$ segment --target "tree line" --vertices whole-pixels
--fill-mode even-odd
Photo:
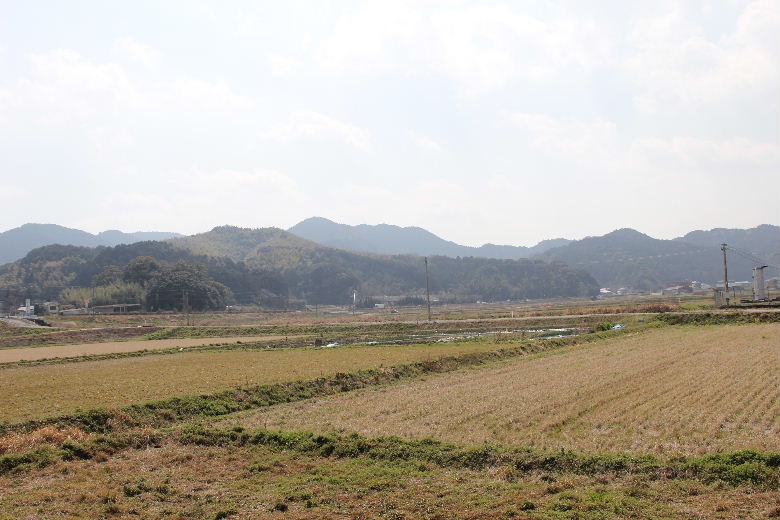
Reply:
[[[0,267],[0,300],[19,301],[29,298],[41,301],[61,299],[75,305],[88,297],[95,306],[99,300],[116,304],[118,299],[130,299],[150,310],[179,308],[185,293],[192,309],[218,309],[231,304],[284,308],[309,304],[345,304],[351,301],[355,290],[362,300],[383,301],[385,296],[418,297],[423,294],[426,283],[423,258],[411,255],[388,255],[360,254],[312,244],[277,244],[255,248],[242,259],[198,253],[163,242],[141,242],[136,244],[93,248],[55,245],[34,249],[23,259]],[[598,284],[589,274],[559,262],[548,263],[536,260],[501,260],[475,257],[457,258],[434,256],[429,259],[431,292],[442,301],[459,302],[515,300],[568,296],[592,296],[598,292]]]

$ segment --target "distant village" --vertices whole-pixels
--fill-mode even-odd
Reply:
[[[660,292],[641,291],[626,287],[614,288],[601,288],[597,299],[604,299],[629,296],[676,296],[689,295],[714,296],[715,306],[720,307],[742,303],[756,303],[769,301],[772,294],[776,298],[780,290],[780,277],[763,278],[763,267],[754,268],[753,281],[728,281],[728,289],[722,280],[713,285],[697,281],[668,281]],[[19,318],[34,319],[38,316],[55,315],[65,316],[70,315],[112,315],[142,312],[142,306],[138,303],[124,303],[90,306],[88,301],[82,308],[62,308],[58,301],[49,301],[36,305],[28,299],[10,315]],[[384,309],[387,304],[379,303],[373,306],[377,309]],[[433,303],[438,303],[437,299],[432,299]]]
[[[749,281],[729,281],[726,285],[723,280],[718,281],[715,286],[700,281],[677,281],[667,282],[660,292],[639,291],[624,287],[616,288],[601,288],[598,299],[606,299],[621,296],[661,295],[666,296],[693,295],[714,295],[716,307],[722,307],[731,303],[740,302],[744,303],[757,302],[764,302],[770,300],[770,293],[780,291],[780,277],[774,277],[765,279],[764,274],[765,265],[753,269],[753,279]]]

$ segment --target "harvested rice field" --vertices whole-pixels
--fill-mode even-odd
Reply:
[[[300,336],[276,336],[217,337],[211,338],[186,338],[155,340],[137,340],[69,345],[0,349],[0,363],[8,363],[46,359],[131,352],[146,350],[157,350],[173,348],[184,348],[219,343],[228,343],[262,341],[271,341],[294,338]]]
[[[0,394],[3,398],[0,414],[0,422],[16,422],[66,413],[78,408],[112,407],[185,394],[206,393],[236,387],[316,378],[325,375],[437,358],[443,356],[495,350],[494,343],[452,343],[431,345],[345,347],[314,349],[282,349],[262,351],[219,351],[145,356],[61,364],[7,368],[0,370]],[[212,338],[200,342],[214,342]]]
[[[478,443],[489,442],[545,448],[564,448],[587,452],[624,451],[671,455],[677,453],[693,454],[753,448],[775,452],[780,428],[778,421],[778,328],[776,324],[693,327],[668,327],[507,361],[486,367],[433,376],[426,379],[283,405],[240,414],[219,423],[288,430],[353,431],[369,436],[394,434],[409,438],[432,437],[448,441]]]

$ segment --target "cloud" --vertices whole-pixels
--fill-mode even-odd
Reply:
[[[156,68],[159,63],[161,56],[160,52],[148,45],[139,42],[132,37],[126,36],[127,37],[118,38],[115,43],[115,48],[118,53],[132,61],[140,63],[147,69],[151,70]]]
[[[720,102],[726,99],[731,100],[749,98],[760,92],[776,91],[780,85],[780,48],[776,36],[780,30],[780,4],[774,1],[758,0],[746,5],[738,20],[734,31],[717,39],[707,38],[702,28],[688,20],[681,3],[660,17],[641,19],[635,23],[628,39],[633,48],[624,64],[624,68],[637,87],[636,105],[646,111],[656,111],[668,108],[675,110]]]
[[[731,138],[718,140],[697,138],[688,136],[622,138],[620,129],[615,123],[605,120],[582,121],[558,118],[545,114],[512,113],[507,116],[531,146],[543,154],[541,161],[564,160],[573,173],[598,175],[602,182],[613,180],[631,181],[635,189],[651,185],[659,189],[664,182],[671,185],[683,183],[702,192],[712,192],[712,182],[732,184],[737,173],[757,181],[773,182],[780,163],[780,144],[773,142],[757,142],[742,138]]]
[[[115,63],[95,64],[76,52],[66,49],[56,49],[43,53],[33,54],[29,56],[34,73],[32,79],[22,79],[19,86],[24,98],[35,97],[35,101],[57,106],[65,111],[69,105],[83,112],[95,110],[101,102],[109,102],[127,105],[137,105],[140,101],[140,94],[131,82],[124,68]]]
[[[0,91],[0,109],[15,109],[24,123],[30,123],[38,118],[48,124],[59,122],[88,132],[103,131],[110,126],[115,126],[125,131],[126,122],[146,117],[157,121],[160,115],[177,108],[187,109],[189,113],[216,112],[233,113],[254,108],[254,102],[248,97],[237,93],[227,81],[219,80],[212,81],[187,77],[145,79],[116,62],[96,63],[71,49],[54,49],[46,52],[29,55],[30,71]],[[74,127],[76,121],[83,123]]]
[[[613,161],[621,146],[618,129],[614,122],[601,119],[596,119],[592,121],[582,121],[574,119],[560,119],[547,114],[525,113],[516,112],[507,114],[508,118],[516,128],[520,130],[532,146],[556,155],[562,155],[576,161],[585,160],[592,163],[598,161],[599,163]]]
[[[370,135],[366,130],[351,124],[320,113],[308,110],[300,110],[292,113],[285,124],[272,128],[264,133],[263,137],[267,139],[280,140],[289,140],[298,138],[337,139],[352,147],[366,151],[372,150],[372,145]]]
[[[273,76],[279,77],[288,75],[295,71],[300,65],[297,60],[287,57],[279,55],[271,55],[266,58],[266,65]]]
[[[224,80],[210,81],[186,78],[173,81],[167,84],[168,90],[167,94],[170,98],[170,103],[203,109],[235,111],[252,109],[255,103],[248,97],[236,93],[230,85]]]
[[[689,137],[676,137],[671,139],[647,138],[634,140],[629,153],[638,167],[658,171],[668,170],[673,176],[695,183],[719,178],[723,181],[730,183],[735,181],[735,174],[748,175],[754,182],[760,180],[776,183],[777,170],[780,165],[780,144],[755,142],[742,138],[735,138],[716,141]]]
[[[9,89],[0,89],[0,110],[4,110],[4,109],[12,107],[15,103],[15,97],[13,91]]]
[[[25,197],[29,192],[22,186],[12,185],[0,185],[0,203],[8,203],[15,202]]]
[[[218,169],[214,170],[187,170],[163,172],[155,176],[157,180],[154,189],[131,189],[114,192],[100,203],[101,210],[98,216],[80,220],[76,224],[88,229],[101,230],[111,226],[123,229],[128,225],[125,217],[117,218],[112,215],[132,215],[132,225],[139,228],[159,229],[162,224],[179,232],[190,233],[205,231],[218,224],[226,224],[249,227],[261,227],[285,224],[289,214],[304,214],[311,199],[292,177],[279,171],[265,169],[247,170]]]
[[[320,42],[317,58],[321,66],[348,72],[366,72],[391,71],[405,75],[425,76],[433,73],[454,80],[464,92],[473,94],[505,87],[517,80],[541,81],[561,74],[589,70],[614,61],[613,46],[601,29],[588,20],[559,17],[546,22],[505,5],[464,7],[448,4],[442,9],[427,14],[424,4],[400,2],[370,2],[353,12],[343,14],[336,23],[331,35]]]
[[[423,149],[436,152],[442,152],[442,147],[439,142],[427,136],[417,134],[413,132],[408,132],[409,137],[415,145]]]
[[[586,20],[575,20],[562,17],[546,22],[503,5],[443,10],[433,15],[431,19],[438,54],[434,66],[456,79],[469,91],[476,92],[503,87],[516,80],[542,81],[559,75],[591,70],[609,63],[613,60],[612,44],[596,25]]]
[[[422,15],[418,10],[408,7],[405,2],[399,1],[387,2],[373,1],[364,3],[356,11],[342,14],[336,22],[330,35],[321,41],[316,49],[316,57],[320,65],[327,68],[345,71],[389,70],[402,67],[424,49],[415,45],[423,32]]]

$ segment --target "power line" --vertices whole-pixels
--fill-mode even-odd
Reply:
[[[769,262],[756,256],[749,252],[738,249],[732,246],[728,246],[725,244],[723,244],[727,249],[747,259],[751,260],[760,265],[766,264],[767,267],[770,267],[776,270],[779,270],[777,266],[773,265]]]

